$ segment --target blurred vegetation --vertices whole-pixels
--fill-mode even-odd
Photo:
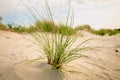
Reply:
[[[7,30],[6,26],[2,23],[3,18],[1,16],[0,19],[0,30]]]
[[[7,26],[9,31],[18,32],[29,32],[29,28],[26,28],[25,26],[14,24],[16,23],[11,23],[7,24]]]
[[[93,29],[89,26],[91,25],[84,24],[86,25],[81,25],[76,27],[75,30],[76,31],[83,30],[87,31],[91,31]]]
[[[65,24],[61,24],[57,25],[53,22],[47,20],[43,20],[41,21],[39,20],[34,23],[34,24],[27,27],[26,26],[18,25],[14,23],[11,23],[7,24],[7,26],[9,31],[18,32],[25,32],[30,33],[38,31],[43,32],[57,33],[65,35],[71,35],[75,33],[75,31],[72,27],[64,25]]]
[[[84,30],[90,32],[94,34],[101,35],[102,36],[107,35],[111,36],[116,34],[119,33],[120,33],[120,28],[118,29],[103,29],[95,30],[90,27],[90,25],[82,25],[77,27],[76,26],[75,31]]]
[[[113,35],[117,35],[115,34],[120,33],[120,29],[102,29],[98,30],[92,30],[91,32],[95,34],[103,36],[106,35],[112,36]]]
[[[75,31],[72,27],[61,24],[59,26],[59,33],[63,35],[71,35],[75,33]]]
[[[92,29],[90,25],[84,24],[86,25],[81,25],[74,28],[73,28],[69,26],[63,25],[65,24],[60,24],[56,25],[54,22],[46,20],[37,20],[33,25],[27,26],[19,25],[14,23],[10,23],[6,25],[4,25],[2,21],[3,19],[4,18],[0,17],[0,30],[8,30],[14,32],[22,33],[23,32],[28,33],[32,33],[37,31],[44,32],[57,33],[65,35],[70,35],[75,34],[77,31],[81,31],[82,30],[90,32],[94,34],[101,35],[101,36],[108,35],[110,36],[115,35],[119,33],[120,33],[120,28],[118,29],[102,29],[96,30]]]
[[[36,28],[36,30],[44,32],[54,32],[54,33],[58,31],[58,27],[56,26],[54,22],[46,20],[41,20],[43,21],[37,20],[34,24],[34,28]]]

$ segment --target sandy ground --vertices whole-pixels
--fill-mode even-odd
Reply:
[[[80,42],[87,39],[92,38],[96,38],[86,43],[85,45],[89,46],[93,46],[96,48],[91,51],[88,51],[83,54],[85,54],[90,58],[83,58],[75,60],[71,62],[67,65],[63,67],[62,72],[58,70],[54,70],[44,61],[37,61],[33,63],[26,61],[23,60],[28,60],[33,59],[41,55],[42,53],[38,51],[38,47],[32,42],[34,41],[32,38],[29,34],[20,34],[9,32],[4,31],[0,31],[0,80],[120,80],[120,34],[113,36],[99,36],[95,35],[85,32],[83,32],[83,37],[79,38],[75,44],[75,45]]]

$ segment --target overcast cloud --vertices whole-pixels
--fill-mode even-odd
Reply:
[[[74,24],[75,22],[74,26],[84,24],[88,24],[92,26],[97,29],[98,28],[116,28],[120,27],[120,15],[119,17],[120,11],[120,0],[71,0],[71,5],[74,11],[74,17],[75,19]],[[2,16],[6,22],[12,21],[18,23],[30,23],[28,22],[32,21],[29,14],[26,16],[27,11],[26,11],[24,7],[19,0],[0,0],[0,16]],[[48,0],[48,2],[50,6],[51,9],[55,15],[64,20],[66,14],[66,10],[68,6],[68,0]],[[45,5],[44,2],[46,0],[23,0],[25,4],[28,8],[33,7],[40,11],[40,15],[44,16],[44,12],[42,11]]]

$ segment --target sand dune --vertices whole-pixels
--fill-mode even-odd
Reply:
[[[88,33],[89,32],[82,32],[83,36],[79,38],[75,44],[76,45],[77,43],[90,38],[94,38],[94,39],[84,44],[84,45],[96,47],[92,51],[88,51],[83,54],[85,54],[90,58],[83,58],[75,60],[69,63],[68,65],[64,66],[62,72],[58,70],[52,70],[50,65],[46,64],[46,62],[44,61],[40,61],[42,62],[37,61],[33,63],[30,63],[23,60],[28,60],[33,59],[43,54],[37,51],[38,47],[33,43],[34,41],[32,37],[28,34],[21,34],[5,31],[0,31],[0,80],[120,80],[120,34],[113,36],[100,36]]]

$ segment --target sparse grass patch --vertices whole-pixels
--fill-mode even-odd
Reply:
[[[15,32],[27,32],[27,28],[24,26],[18,25],[13,23],[11,24],[6,25],[8,26],[8,30]]]
[[[70,35],[75,34],[75,31],[72,27],[63,25],[64,24],[60,24],[59,27],[59,33],[63,35]]]
[[[36,27],[39,31],[46,32],[57,32],[58,29],[54,22],[46,20],[41,20],[43,21],[37,20],[39,21],[36,21],[34,25],[35,25],[35,29]]]
[[[87,40],[81,43],[78,43],[74,48],[73,46],[76,41],[79,37],[78,35],[70,36],[71,35],[66,36],[58,34],[54,34],[42,33],[33,33],[33,37],[34,37],[39,47],[42,47],[39,49],[42,49],[47,59],[47,63],[51,65],[52,65],[52,67],[56,69],[60,69],[60,68],[73,60],[83,57],[87,57],[83,54],[82,53],[82,52],[87,50],[91,48],[89,47],[81,47],[82,44],[87,41]]]
[[[37,31],[36,27],[35,27],[31,25],[29,27],[27,26],[18,25],[13,23],[11,24],[6,25],[8,26],[8,30],[11,31],[20,33],[24,32],[27,33],[31,33]]]
[[[81,26],[77,26],[75,29],[75,31],[84,30],[90,32],[94,34],[101,35],[101,36],[108,35],[110,36],[120,33],[120,29],[103,29],[95,30],[90,27],[90,25],[79,25]]]
[[[2,23],[2,19],[4,18],[0,17],[0,30],[7,30],[7,27]]]
[[[24,27],[18,26],[20,27],[15,27],[12,29],[16,32],[26,32],[28,30]]]
[[[99,35],[104,36],[106,33],[104,29],[99,29],[101,30],[91,30],[92,33]]]
[[[98,30],[91,30],[92,33],[103,36],[107,34],[108,35],[110,36],[115,35],[119,33],[120,33],[120,29],[112,29],[114,30],[110,29],[102,29]]]
[[[76,31],[82,30],[91,31],[93,29],[89,26],[91,25],[86,25],[88,24],[84,25],[81,25],[76,27],[75,30]]]
[[[0,30],[7,30],[6,26],[0,23]]]
[[[31,25],[30,27],[26,28],[26,30],[28,33],[32,33],[37,31],[37,29],[33,26]]]

